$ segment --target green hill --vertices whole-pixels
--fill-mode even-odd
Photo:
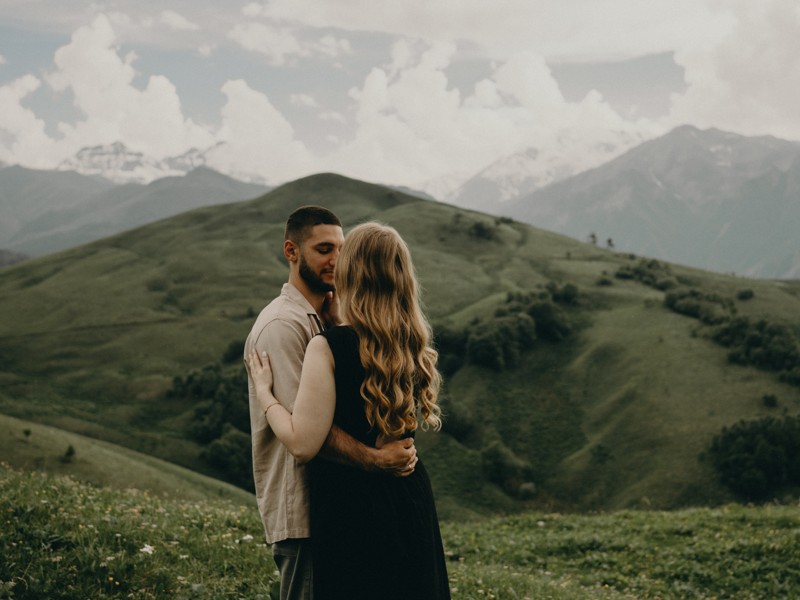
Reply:
[[[213,475],[227,476],[200,459],[201,446],[187,434],[200,399],[168,394],[175,379],[219,361],[233,342],[244,339],[259,309],[278,292],[288,273],[281,252],[283,220],[299,204],[319,203],[334,210],[347,226],[373,218],[397,227],[412,249],[428,313],[439,337],[446,383],[443,402],[449,416],[443,433],[422,435],[419,440],[444,516],[461,516],[533,506],[576,509],[638,507],[666,508],[715,503],[732,498],[717,482],[708,463],[698,459],[722,427],[738,421],[800,413],[800,389],[767,370],[730,363],[727,349],[709,339],[715,326],[666,308],[662,289],[699,291],[705,309],[756,320],[764,318],[796,334],[800,325],[800,283],[740,279],[672,265],[647,263],[522,224],[409,196],[387,188],[327,174],[297,180],[252,201],[196,210],[116,236],[0,271],[0,412],[121,445]],[[645,284],[654,272],[662,281]]]
[[[59,475],[66,475],[93,485],[121,489],[133,488],[186,501],[220,499],[249,507],[255,506],[255,497],[242,489],[157,458],[99,440],[89,438],[63,430],[6,416],[0,414],[0,456],[5,464],[28,471],[34,470]]]

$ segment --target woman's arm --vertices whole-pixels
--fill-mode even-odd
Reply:
[[[332,425],[336,399],[335,395],[334,362],[332,353],[326,339],[322,336],[316,336],[310,342],[306,350],[300,382],[292,413],[288,412],[272,394],[272,375],[267,356],[263,362],[254,349],[250,357],[249,366],[254,382],[257,396],[269,424],[278,438],[301,463],[311,460],[319,451],[327,437]]]

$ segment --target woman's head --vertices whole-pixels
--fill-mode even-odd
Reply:
[[[365,310],[387,308],[396,303],[406,310],[413,304],[418,302],[417,284],[410,253],[407,246],[396,230],[388,226],[373,222],[369,222],[357,226],[348,233],[341,249],[335,274],[335,283],[345,315],[345,319],[350,321],[352,316],[346,313],[351,310]]]
[[[339,255],[335,271],[335,281],[343,318],[359,333],[361,362],[366,371],[362,393],[367,405],[367,415],[370,423],[386,435],[398,435],[416,428],[416,413],[419,408],[424,420],[435,427],[440,427],[439,410],[436,401],[440,380],[436,367],[437,354],[431,346],[430,327],[421,309],[417,282],[409,249],[395,228],[371,222],[357,226],[347,234]]]

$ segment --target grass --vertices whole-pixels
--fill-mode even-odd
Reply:
[[[624,511],[591,515],[573,515],[537,512],[472,522],[444,521],[442,527],[453,599],[478,600],[504,599],[553,600],[604,599],[788,599],[800,596],[800,514],[797,506],[748,507],[731,505],[713,509],[704,508],[670,512]],[[273,598],[277,575],[255,506],[243,506],[221,499],[191,501],[157,496],[135,489],[119,490],[82,483],[70,477],[15,470],[0,463],[0,598],[28,599],[115,598],[153,599]]]
[[[269,592],[277,577],[268,547],[263,542],[263,530],[256,510],[225,501],[191,501],[163,498],[133,489],[123,491],[97,487],[66,477],[52,477],[39,472],[25,474],[1,466],[0,471],[0,533],[0,598],[38,599],[109,598],[269,598]]]

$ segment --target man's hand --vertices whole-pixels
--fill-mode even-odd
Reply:
[[[413,473],[418,460],[413,438],[407,438],[388,442],[379,439],[376,447],[368,446],[358,441],[334,424],[323,447],[320,452],[321,457],[330,461],[358,468],[368,472],[376,473],[380,472],[387,473],[400,477],[408,476]]]
[[[413,474],[418,459],[417,453],[413,438],[405,438],[400,440],[389,442],[383,445],[376,450],[378,454],[376,465],[379,469],[399,477],[404,477]]]

